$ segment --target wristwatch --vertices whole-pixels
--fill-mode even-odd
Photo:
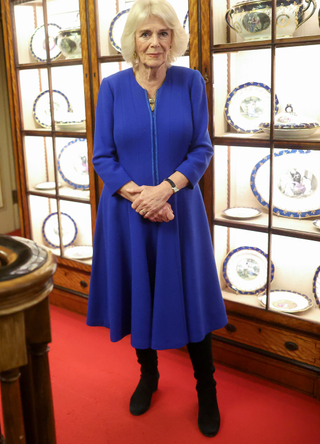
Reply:
[[[179,190],[175,184],[171,179],[167,178],[163,180],[166,181],[171,185],[173,192],[173,193],[177,193]]]

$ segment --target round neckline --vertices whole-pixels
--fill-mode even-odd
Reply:
[[[139,88],[140,89],[143,91],[147,92],[147,90],[140,85],[137,80],[135,76],[133,68],[131,68],[131,70],[133,78],[134,81]],[[171,67],[172,66],[168,67],[166,72],[166,76],[163,82],[159,88],[157,90],[157,94],[166,83],[168,78],[168,71],[169,71]]]

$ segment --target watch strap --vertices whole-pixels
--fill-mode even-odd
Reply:
[[[171,186],[174,193],[178,192],[179,190],[176,185],[171,179],[167,178],[163,180],[166,181],[171,185]]]

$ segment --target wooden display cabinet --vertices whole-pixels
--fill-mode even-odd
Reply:
[[[315,81],[320,51],[320,31],[315,1],[303,2],[297,21],[303,21],[302,7],[310,6],[303,14],[312,16],[289,37],[277,38],[275,23],[285,26],[291,16],[284,11],[279,19],[273,0],[266,17],[258,16],[249,22],[252,30],[260,18],[262,28],[270,30],[270,35],[260,40],[245,40],[225,23],[226,10],[234,8],[235,0],[171,0],[181,20],[190,32],[190,43],[188,53],[180,59],[179,64],[200,70],[206,82],[210,116],[209,129],[215,151],[215,156],[201,183],[213,240],[220,280],[229,318],[228,326],[214,333],[213,349],[216,361],[274,381],[320,399],[320,324],[319,295],[313,293],[313,279],[320,262],[318,257],[320,232],[313,224],[319,209],[312,203],[310,211],[315,211],[310,218],[301,217],[304,209],[308,210],[309,197],[304,198],[306,207],[300,207],[299,200],[281,191],[293,217],[283,217],[283,202],[279,200],[278,159],[297,158],[293,150],[304,151],[303,159],[310,159],[308,173],[312,173],[314,201],[320,188],[314,185],[320,178],[320,129],[309,138],[278,139],[274,127],[274,111],[284,112],[286,105],[291,104],[298,113],[320,121],[319,107],[320,93]],[[94,173],[91,161],[93,144],[95,106],[102,78],[127,67],[118,50],[120,25],[133,1],[127,0],[39,0],[1,0],[1,6],[5,43],[12,126],[18,182],[22,235],[50,247],[43,223],[53,213],[57,213],[56,222],[60,228],[68,215],[76,226],[78,236],[67,243],[57,229],[58,247],[53,249],[59,260],[51,302],[85,315],[90,281],[91,259],[69,257],[70,246],[92,246],[98,199],[103,185]],[[259,85],[264,94],[258,98],[268,110],[264,113],[271,122],[271,133],[237,131],[249,116],[238,122],[237,112],[228,122],[225,117],[226,97],[239,86],[249,82]],[[258,269],[246,277],[249,287],[236,292],[227,285],[226,259],[237,249],[243,254],[245,246],[258,253]],[[74,187],[74,180],[65,181],[68,172],[62,164],[61,155],[82,143],[87,145],[86,187]],[[64,29],[80,25],[81,33],[81,54],[74,57],[56,56],[51,32],[55,24]],[[302,312],[287,313],[271,305],[272,291],[280,289],[303,294],[312,301],[312,307]],[[233,207],[252,207],[262,214],[255,218],[239,219],[225,217],[224,210]],[[60,125],[59,108],[65,100],[77,115],[75,120],[87,125]],[[34,110],[34,103],[45,90],[48,98],[43,122]],[[54,189],[39,190],[40,183],[54,182]],[[267,295],[263,306],[259,298],[264,285]],[[255,285],[255,273],[265,280],[265,284]],[[232,275],[239,281],[237,261]],[[243,255],[240,270],[243,274]],[[242,2],[247,9],[250,2]],[[249,120],[258,117],[252,113]],[[244,98],[246,106],[251,101]],[[254,14],[251,9],[243,12]]]

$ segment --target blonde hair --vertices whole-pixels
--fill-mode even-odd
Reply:
[[[172,5],[167,0],[136,0],[129,13],[127,19],[121,39],[121,43],[122,55],[124,59],[135,67],[139,63],[139,59],[135,55],[135,35],[138,28],[140,27],[144,20],[151,16],[157,17],[163,20],[167,27],[172,30],[172,38],[171,49],[168,55],[167,64],[169,67],[176,59],[184,54],[188,46],[189,36],[185,31]]]

